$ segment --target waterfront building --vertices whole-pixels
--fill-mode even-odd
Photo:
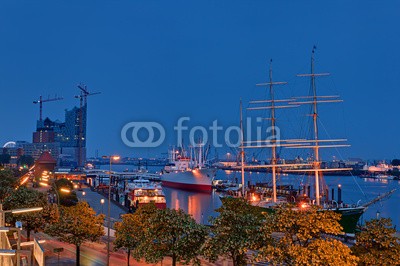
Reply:
[[[36,162],[35,171],[35,176],[37,177],[41,177],[44,170],[50,173],[54,172],[55,167],[57,163],[57,161],[48,151],[44,151],[37,160]]]
[[[82,162],[86,162],[86,105],[81,108],[75,107],[69,110],[65,109],[65,123],[58,120],[52,120],[48,117],[42,120],[37,121],[36,131],[32,134],[32,143],[24,143],[22,146],[25,154],[32,156],[36,161],[45,150],[50,153],[52,157],[56,160],[58,165],[77,167],[80,157]],[[80,123],[80,119],[82,119],[82,123]]]
[[[49,152],[52,156],[54,158],[59,158],[60,152],[60,143],[56,142],[43,142],[41,143],[27,143],[23,145],[24,154],[30,156],[31,156],[36,160],[38,160],[42,153],[45,152]]]

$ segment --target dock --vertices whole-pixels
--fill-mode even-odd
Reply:
[[[364,207],[368,207],[379,201],[388,197],[396,191],[398,189],[393,189],[377,197],[363,205]]]

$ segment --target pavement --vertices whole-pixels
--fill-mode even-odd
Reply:
[[[47,240],[42,245],[45,251],[45,266],[54,266],[58,265],[73,266],[75,265],[75,254],[76,249],[74,245],[68,244],[60,241],[43,233],[37,233],[33,235],[38,238]],[[86,242],[81,247],[81,256],[80,258],[82,266],[102,266],[106,265],[107,251],[106,240],[103,237],[103,241],[99,242]],[[110,266],[118,266],[127,265],[127,255],[124,251],[120,250],[121,251],[111,252],[110,261]],[[137,261],[132,258],[130,260],[130,265],[141,266],[154,266],[158,265],[165,266],[172,265],[171,258],[166,258],[161,262],[155,264],[147,263],[143,261]],[[232,263],[222,260],[215,263],[212,263],[202,260],[201,265],[208,266],[231,266]],[[53,252],[55,248],[63,248],[64,250],[60,254],[60,258],[58,263],[58,254]],[[183,265],[182,263],[177,265]]]
[[[86,201],[90,206],[92,208],[96,211],[97,214],[103,214],[107,215],[108,211],[108,198],[102,195],[95,191],[93,191],[89,188],[88,187],[84,187],[82,191],[76,191],[78,199],[82,201]],[[116,221],[120,221],[121,220],[120,216],[127,213],[126,212],[126,211],[111,201],[111,204],[110,215],[112,223]],[[101,199],[103,199],[105,204],[101,204]],[[85,194],[83,197],[83,192],[85,192]]]

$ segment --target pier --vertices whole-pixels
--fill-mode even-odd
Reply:
[[[368,207],[379,201],[388,197],[396,191],[398,189],[393,189],[377,197],[363,205],[364,207]]]

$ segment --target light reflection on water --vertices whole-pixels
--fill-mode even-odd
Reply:
[[[221,206],[221,202],[216,192],[208,193],[204,193],[187,191],[164,187],[163,190],[166,196],[167,202],[167,207],[177,209],[183,209],[187,213],[192,215],[197,222],[203,223],[207,224],[209,216],[216,216],[215,209]]]
[[[368,178],[361,178],[349,176],[326,176],[325,181],[329,188],[335,188],[335,198],[337,198],[337,187],[340,183],[342,187],[342,198],[344,202],[351,204],[355,204],[360,200],[365,203],[382,194],[394,188],[398,189],[395,193],[388,198],[369,207],[363,216],[362,220],[368,220],[376,217],[378,211],[381,217],[390,217],[393,221],[394,225],[400,226],[400,181],[386,180],[380,180]],[[163,190],[166,196],[167,204],[168,208],[182,209],[193,216],[198,222],[207,223],[210,216],[217,216],[215,209],[221,206],[221,202],[216,192],[210,193],[203,193],[180,190],[165,187]],[[291,175],[287,176],[278,176],[277,185],[293,184],[296,189],[302,183],[307,181],[310,177],[303,175]],[[253,184],[259,181],[266,182],[271,182],[271,174],[252,172],[246,172],[245,177],[246,185],[249,180]],[[233,181],[238,180],[240,183],[241,177],[241,173],[236,171],[226,171],[218,170],[216,179],[227,179]],[[114,165],[113,170],[120,171],[127,169],[136,169],[136,167],[129,165]],[[150,172],[160,171],[160,167],[149,167]]]

